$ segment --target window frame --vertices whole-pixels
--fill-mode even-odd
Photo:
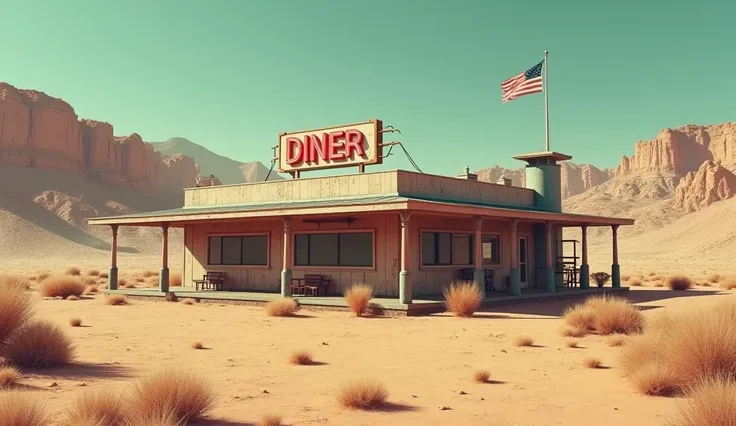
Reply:
[[[427,269],[431,270],[444,269],[474,268],[475,264],[475,231],[465,230],[451,230],[441,229],[419,228],[418,244],[419,250],[418,255],[419,265],[419,269]],[[422,238],[424,233],[441,234],[450,234],[450,240],[452,245],[453,236],[457,235],[468,236],[470,241],[469,251],[470,263],[468,264],[424,264],[423,260],[422,245]],[[452,263],[453,253],[451,247],[450,257]]]
[[[229,233],[207,233],[205,243],[206,269],[240,269],[245,268],[257,270],[270,270],[272,265],[271,258],[271,248],[272,244],[270,232],[231,232]],[[212,237],[258,237],[256,236],[266,237],[266,265],[251,265],[229,264],[212,264],[210,257],[210,242]],[[241,247],[241,258],[242,256],[242,245]]]
[[[482,233],[481,238],[481,245],[483,238],[489,237],[494,237],[497,239],[498,253],[498,263],[481,263],[484,268],[488,267],[489,268],[501,268],[503,264],[502,234],[498,233]],[[482,247],[481,252],[482,254]]]
[[[317,271],[315,270],[332,271],[375,271],[377,267],[376,246],[376,232],[375,228],[367,228],[363,229],[340,229],[318,230],[307,230],[293,231],[291,237],[291,256],[292,270]],[[298,235],[327,234],[350,234],[353,233],[360,233],[371,234],[372,244],[372,266],[324,266],[296,265],[296,240]],[[339,236],[338,243],[339,245]]]

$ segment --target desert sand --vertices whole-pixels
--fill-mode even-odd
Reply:
[[[25,370],[20,384],[43,398],[50,410],[61,415],[81,389],[123,388],[138,377],[167,366],[175,366],[197,372],[214,383],[218,402],[208,418],[195,424],[239,425],[256,423],[264,413],[278,412],[287,424],[372,425],[376,424],[429,425],[465,424],[484,425],[585,425],[594,420],[599,425],[659,424],[671,415],[679,399],[638,395],[617,367],[620,347],[609,347],[602,335],[580,338],[580,348],[568,348],[559,331],[563,324],[562,312],[573,300],[513,305],[478,313],[472,318],[456,318],[447,313],[423,317],[354,317],[348,312],[302,310],[297,318],[266,316],[263,307],[204,303],[190,304],[137,300],[122,306],[104,305],[102,295],[86,296],[77,301],[41,299],[36,293],[38,316],[60,324],[77,346],[76,365],[48,370]],[[658,312],[709,305],[734,296],[733,292],[701,287],[679,292],[652,287],[653,281],[634,289],[626,296],[650,318]],[[389,391],[389,407],[372,413],[341,409],[335,399],[339,387],[352,378],[372,377],[383,383]],[[303,350],[310,351],[318,365],[298,366],[287,363],[291,353]],[[480,369],[491,371],[490,383],[473,383],[473,372]],[[605,369],[588,369],[582,364],[590,355],[601,359]],[[536,346],[521,348],[512,345],[517,336],[531,336]],[[81,318],[83,327],[70,327],[70,318]],[[190,345],[200,341],[206,349],[196,350]]]

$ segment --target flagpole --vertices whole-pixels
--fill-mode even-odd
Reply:
[[[548,77],[547,73],[548,73],[547,67],[548,61],[548,51],[545,50],[544,55],[544,74],[543,79],[544,103],[545,121],[546,143],[546,151],[550,151],[549,123],[548,104],[548,83],[547,79]]]

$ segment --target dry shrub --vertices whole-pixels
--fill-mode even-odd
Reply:
[[[47,426],[52,423],[52,419],[47,412],[43,403],[35,400],[30,393],[21,391],[0,392],[0,416],[1,424],[5,426]]]
[[[728,278],[720,283],[720,287],[724,289],[729,290],[736,288],[736,278]]]
[[[585,336],[588,332],[588,330],[583,328],[579,328],[570,326],[566,326],[561,329],[560,333],[562,336],[579,338]]]
[[[119,278],[118,281],[118,287],[125,287],[128,282],[125,278]]]
[[[88,276],[92,276],[96,277],[100,275],[100,271],[96,269],[90,269],[92,270],[88,270],[87,273]]]
[[[70,325],[73,327],[78,327],[82,325],[82,320],[79,318],[72,318],[70,321]]]
[[[265,309],[268,316],[277,316],[281,317],[286,316],[290,316],[297,312],[299,308],[298,303],[294,299],[290,298],[283,298],[271,301],[266,304]]]
[[[43,271],[45,272],[40,272],[36,275],[36,279],[38,282],[42,281],[47,278],[51,275],[49,272],[47,272]]]
[[[627,282],[628,281],[631,279],[631,275],[625,274],[620,276],[621,281]]]
[[[261,421],[257,424],[260,426],[281,426],[282,424],[282,417],[274,413],[270,413],[262,416]]]
[[[673,420],[669,424],[673,426],[730,426],[736,424],[736,382],[723,377],[719,377],[703,381],[689,391],[691,398],[681,406]]]
[[[654,287],[658,287],[659,288],[664,287],[664,283],[660,282],[662,281],[658,281],[653,284]]]
[[[20,373],[18,369],[14,367],[10,366],[4,366],[0,368],[0,389],[7,388],[14,386],[20,378]]]
[[[365,284],[355,284],[345,291],[344,296],[346,302],[351,311],[357,316],[361,316],[366,313],[370,305],[370,301],[373,297],[373,288]]]
[[[157,276],[153,276],[146,278],[146,285],[151,288],[154,288],[159,286],[159,277]]]
[[[99,278],[102,279],[107,279],[109,276],[108,272],[102,272],[99,274]]]
[[[384,385],[377,381],[372,379],[362,379],[350,382],[343,386],[340,390],[337,397],[338,401],[342,407],[352,409],[369,410],[378,408],[384,404],[388,397],[388,392]]]
[[[33,299],[21,288],[17,286],[13,286],[6,288],[0,288],[0,342],[3,342],[19,328],[28,322],[33,315]]]
[[[710,273],[712,274],[708,274],[705,278],[705,280],[711,283],[717,283],[721,280],[722,276],[721,278],[720,274],[715,273]]]
[[[452,283],[447,287],[442,289],[445,299],[446,308],[456,316],[461,317],[470,317],[479,309],[482,304],[484,296],[482,290],[477,286],[475,282],[470,281],[466,282],[458,282]]]
[[[616,347],[623,346],[627,341],[626,336],[622,335],[612,335],[607,341],[608,346],[612,347]]]
[[[489,380],[491,375],[489,371],[484,369],[480,370],[476,370],[473,374],[473,380],[478,383],[487,383]]]
[[[632,279],[628,281],[629,286],[638,287],[638,286],[642,286],[642,280],[639,278],[632,278]]]
[[[514,346],[521,347],[530,347],[534,345],[534,339],[529,336],[528,336],[523,335],[518,337],[513,342]]]
[[[80,279],[74,276],[66,275],[54,275],[56,276],[51,276],[42,281],[39,288],[39,292],[42,297],[60,297],[65,298],[72,295],[77,296],[81,295],[84,293],[86,286]]]
[[[629,334],[641,332],[644,325],[644,318],[641,312],[627,300],[619,297],[603,295],[588,298],[582,305],[578,304],[566,309],[563,318],[568,326],[580,330],[584,330],[604,335],[616,333]]]
[[[192,344],[192,348],[195,349],[204,349],[204,347],[203,343],[199,342],[195,342]]]
[[[686,290],[690,289],[693,285],[692,281],[689,277],[682,275],[673,275],[666,278],[666,283],[669,288],[673,290]]]
[[[5,344],[4,353],[6,360],[15,365],[23,367],[33,367],[40,368],[70,364],[74,357],[74,346],[71,341],[61,329],[53,323],[43,320],[39,320],[27,324],[17,329],[8,339]]]
[[[186,424],[180,420],[177,420],[175,413],[171,412],[159,412],[161,413],[145,414],[135,413],[124,421],[124,423],[120,426],[183,426]]]
[[[97,283],[97,277],[93,276],[82,277],[82,281],[86,286],[92,285]]]
[[[3,291],[7,289],[18,289],[22,291],[28,290],[30,288],[30,284],[29,279],[23,276],[15,274],[10,274],[0,273],[0,291]]]
[[[148,278],[153,277],[157,277],[159,276],[159,272],[154,270],[145,270],[143,273],[143,277]]]
[[[570,348],[579,348],[579,342],[576,340],[569,340],[567,341],[566,342],[566,346]]]
[[[193,305],[197,302],[193,299],[189,298],[186,298],[181,300],[181,303],[185,305]]]
[[[309,365],[313,363],[313,359],[312,354],[306,351],[298,351],[300,352],[295,352],[290,355],[289,359],[289,363],[297,365]]]
[[[99,288],[97,284],[93,284],[86,287],[84,294],[96,294],[99,292]]]
[[[118,294],[111,294],[106,296],[104,300],[106,305],[125,305],[128,303],[126,298],[124,295]]]
[[[81,269],[75,266],[73,266],[66,269],[65,274],[74,276],[78,276],[81,275]]]
[[[629,376],[639,390],[649,394],[664,394],[684,393],[689,388],[704,380],[726,377],[736,379],[736,334],[733,327],[736,320],[736,304],[732,301],[725,301],[710,307],[660,315],[654,319],[642,335],[632,338],[624,348],[621,357],[621,367],[625,374]]]
[[[170,274],[169,281],[170,288],[171,287],[178,287],[182,286],[182,274],[177,272]]]
[[[116,393],[106,389],[100,390],[86,391],[79,394],[76,398],[72,406],[68,409],[67,416],[69,425],[102,425],[117,426],[122,425],[127,415],[129,408],[124,400]]]
[[[215,397],[210,383],[191,372],[167,369],[143,378],[134,384],[131,394],[131,406],[136,408],[139,414],[149,416],[165,413],[172,413],[175,421],[186,422],[201,417],[213,408],[215,401]]]
[[[598,368],[602,367],[602,362],[599,358],[593,357],[589,357],[584,360],[584,365],[588,368]]]

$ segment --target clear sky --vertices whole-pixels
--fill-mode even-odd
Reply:
[[[653,138],[659,129],[692,123],[707,124],[736,120],[736,23],[736,2],[717,0],[526,1],[478,0],[178,0],[0,0],[2,54],[0,58],[0,80],[21,88],[34,88],[70,102],[80,117],[112,122],[118,135],[137,132],[147,141],[161,141],[174,136],[184,137],[236,160],[269,162],[279,132],[338,125],[378,118],[402,130],[401,140],[424,172],[455,175],[467,164],[474,170],[497,164],[519,167],[511,155],[544,149],[543,95],[537,94],[501,104],[500,82],[538,63],[549,49],[549,100],[552,149],[572,155],[575,162],[591,162],[602,167],[616,166],[621,155],[633,153],[634,141]],[[386,160],[385,169],[412,169],[400,152]]]

